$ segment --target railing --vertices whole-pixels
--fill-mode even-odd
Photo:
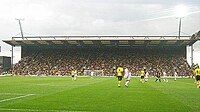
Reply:
[[[191,38],[191,36],[181,36],[180,39],[178,39],[178,36],[35,36],[33,37],[23,37],[25,38],[19,37],[12,37],[12,40],[20,40],[18,41],[23,40],[166,40],[164,39],[168,40],[190,40]]]

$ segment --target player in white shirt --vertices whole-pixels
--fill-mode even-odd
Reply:
[[[144,81],[145,80],[146,83],[148,80],[149,74],[146,70]]]
[[[174,71],[174,81],[176,81],[176,78],[178,74],[176,68]]]
[[[78,75],[77,70],[73,70],[71,71],[72,79],[72,80],[76,80],[77,78],[77,73]]]
[[[131,72],[129,72],[128,68],[126,68],[124,73],[126,74],[124,75],[125,81],[125,86],[128,87],[128,83],[130,82],[131,76]]]
[[[94,71],[92,69],[91,73],[91,77],[92,79],[94,75]]]
[[[165,70],[163,70],[163,80],[164,82],[168,82],[167,75]]]

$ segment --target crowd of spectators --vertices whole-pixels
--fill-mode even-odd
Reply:
[[[61,49],[59,50],[46,50],[36,51],[26,55],[16,64],[14,66],[12,70],[13,74],[18,75],[55,75],[70,75],[71,71],[76,69],[79,73],[79,75],[83,75],[84,70],[103,70],[103,75],[107,76],[111,76],[115,74],[115,70],[118,66],[127,67],[132,73],[132,75],[139,75],[139,72],[145,67],[151,76],[155,75],[156,71],[159,69],[166,71],[167,75],[174,75],[174,69],[178,69],[178,75],[182,76],[186,76],[190,75],[191,71],[189,66],[184,56],[184,54],[180,53],[168,52],[166,53],[162,52],[158,52],[158,50],[135,50],[127,49],[123,50],[115,49],[107,49],[109,50],[101,49],[92,49],[94,50],[88,49],[71,49],[65,50]]]

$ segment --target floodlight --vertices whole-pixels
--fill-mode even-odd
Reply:
[[[181,18],[187,16],[188,8],[188,7],[182,4],[181,5],[177,5],[174,10],[175,10],[175,16]]]

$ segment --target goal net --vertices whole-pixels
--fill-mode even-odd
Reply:
[[[103,70],[84,70],[83,74],[85,75],[83,76],[104,76],[104,74]]]

